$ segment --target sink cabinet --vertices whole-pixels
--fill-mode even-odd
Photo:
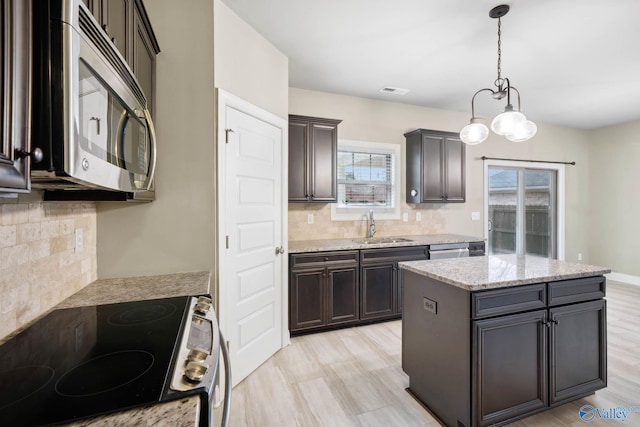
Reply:
[[[289,202],[317,202],[328,203],[337,201],[337,128],[341,120],[337,120],[303,116],[289,115],[289,173],[288,196]]]
[[[30,158],[24,154],[29,152],[31,144],[30,134],[31,56],[32,47],[31,38],[31,6],[31,1],[19,0],[1,0],[0,5],[0,42],[2,46],[0,52],[0,89],[2,102],[0,106],[0,112],[2,117],[0,121],[0,131],[2,138],[0,145],[0,192],[26,193],[30,191]]]
[[[404,135],[406,139],[406,203],[465,203],[465,144],[459,139],[459,134],[455,133],[422,129],[418,129]]]
[[[402,290],[398,275],[398,261],[428,260],[428,246],[409,247],[360,250],[361,280],[361,320],[390,318],[402,316]]]
[[[330,252],[307,254],[295,254],[290,257],[291,266],[289,287],[290,293],[290,329],[291,333],[313,330],[338,325],[345,325],[356,323],[359,319],[358,270],[358,251],[346,251],[344,252]]]

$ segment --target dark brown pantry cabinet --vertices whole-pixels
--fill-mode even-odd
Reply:
[[[288,196],[289,202],[317,202],[328,203],[337,201],[337,128],[341,120],[330,119],[293,115],[289,115],[289,192]]]
[[[458,133],[422,129],[418,129],[404,135],[406,139],[406,203],[440,203],[465,202],[465,145],[460,139]]]
[[[2,117],[0,121],[0,131],[2,135],[2,142],[0,146],[0,192],[30,192],[30,160],[29,151],[31,146],[30,137],[31,54],[32,47],[31,38],[31,12],[32,2],[23,0],[0,0],[0,92],[0,113]]]
[[[291,333],[317,329],[329,326],[353,324],[359,320],[358,269],[358,251],[342,251],[340,252],[323,252],[304,254],[291,254],[290,259],[290,316],[290,329]]]

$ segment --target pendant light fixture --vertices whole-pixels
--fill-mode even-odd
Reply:
[[[484,141],[489,136],[489,130],[479,117],[475,117],[475,99],[478,94],[486,91],[491,92],[494,99],[500,100],[506,97],[507,101],[504,111],[495,117],[491,124],[491,130],[496,134],[505,136],[507,140],[514,142],[526,141],[534,136],[537,131],[537,126],[520,112],[520,95],[518,90],[510,84],[510,79],[501,77],[501,18],[507,14],[511,8],[507,5],[499,5],[490,10],[489,17],[498,19],[498,47],[497,78],[494,82],[496,89],[485,88],[479,90],[473,95],[471,108],[472,116],[470,123],[461,130],[460,135],[462,142],[471,145],[475,145]],[[517,111],[511,103],[511,91],[515,91],[517,98]]]

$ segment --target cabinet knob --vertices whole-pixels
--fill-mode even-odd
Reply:
[[[109,29],[108,25],[104,24],[102,26],[103,31],[107,34],[109,34]]]
[[[410,192],[410,193],[412,197],[416,197],[418,195],[418,191],[416,189],[412,189]]]
[[[115,46],[117,46],[117,39],[114,37],[113,38],[112,36],[111,41]]]
[[[38,147],[37,147],[30,152],[28,152],[24,150],[16,150],[16,157],[21,159],[29,156],[34,163],[38,163],[42,161],[44,156],[42,150]]]
[[[280,247],[276,247],[275,249],[275,253],[276,255],[280,254],[284,254],[285,251],[283,247],[281,245]]]

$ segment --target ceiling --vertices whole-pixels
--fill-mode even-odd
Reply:
[[[222,0],[239,16],[289,58],[289,86],[299,88],[411,104],[470,114],[471,98],[477,90],[487,87],[494,88],[493,83],[497,76],[497,20],[488,16],[489,10],[499,4],[508,4],[512,9],[502,20],[502,73],[521,94],[521,111],[534,122],[589,129],[640,119],[640,0],[515,0],[504,2],[491,0]],[[476,113],[492,117],[504,108],[505,102],[493,100],[488,92],[476,97]],[[381,88],[390,86],[410,90],[406,95],[380,93]]]

